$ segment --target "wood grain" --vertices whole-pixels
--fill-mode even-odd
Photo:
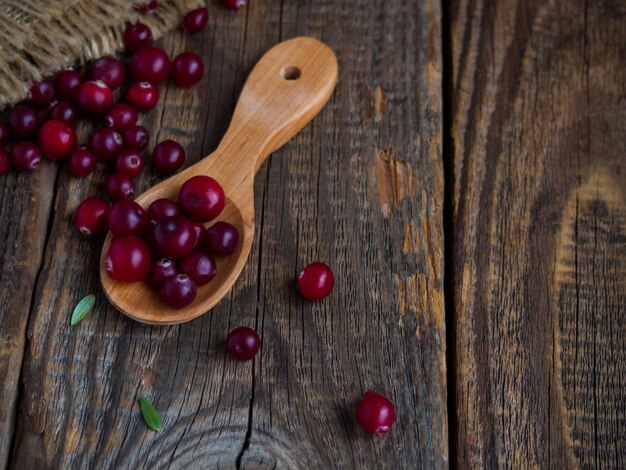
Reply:
[[[626,6],[620,1],[589,2],[584,0],[567,2],[458,0],[452,3],[450,33],[452,73],[453,225],[456,392],[456,462],[460,468],[537,467],[623,468],[626,460],[625,426],[626,313],[626,197],[623,189],[626,178],[624,126],[626,119]]]

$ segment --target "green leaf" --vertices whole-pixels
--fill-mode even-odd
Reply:
[[[95,295],[91,294],[85,297],[78,303],[73,312],[71,318],[70,324],[73,326],[77,324],[91,311],[95,304]]]
[[[157,432],[161,430],[161,420],[159,414],[149,400],[142,396],[139,399],[140,408],[142,413],[143,418],[149,428]]]

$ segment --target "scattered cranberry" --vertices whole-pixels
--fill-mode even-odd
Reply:
[[[202,79],[204,72],[204,64],[200,56],[192,52],[184,52],[180,54],[173,60],[171,70],[171,76],[174,83],[180,87],[187,88],[193,87],[195,85]]]
[[[105,117],[105,121],[107,126],[112,128],[119,132],[122,132],[136,124],[138,116],[136,110],[130,105],[123,103],[118,103],[111,108]]]
[[[181,258],[190,253],[196,244],[197,240],[196,234],[192,222],[181,216],[174,216],[163,219],[156,224],[150,238],[151,244],[158,255],[174,259]]]
[[[153,36],[149,27],[141,22],[138,22],[134,24],[127,26],[125,30],[123,39],[125,47],[128,52],[134,53],[143,46],[151,45],[153,41]]]
[[[163,302],[173,308],[182,308],[192,303],[196,296],[197,290],[195,285],[191,279],[185,274],[179,274],[166,280],[161,287],[160,295]]]
[[[42,158],[40,150],[36,145],[30,142],[20,142],[13,146],[10,157],[12,166],[19,171],[32,171],[38,166]]]
[[[0,146],[3,147],[7,145],[10,139],[10,135],[9,128],[6,123],[2,122],[0,122]]]
[[[186,13],[183,20],[183,27],[184,31],[191,33],[195,33],[200,31],[204,29],[208,21],[208,12],[207,8],[197,8]]]
[[[158,6],[158,0],[151,0],[147,2],[138,3],[134,3],[134,10],[141,14],[145,14],[155,10]]]
[[[131,177],[123,173],[115,173],[106,177],[105,184],[105,190],[108,196],[115,201],[127,198],[133,198],[135,190],[135,185]]]
[[[56,91],[58,96],[63,99],[69,100],[73,99],[81,83],[81,78],[80,73],[72,69],[67,69],[58,73],[56,77]]]
[[[146,147],[149,142],[149,135],[148,131],[144,127],[136,125],[131,127],[124,131],[123,138],[123,142],[125,147],[129,149],[140,150]]]
[[[144,241],[137,237],[125,235],[112,240],[107,254],[105,263],[106,269],[113,278],[121,282],[137,282],[143,280],[147,275],[150,269],[150,253],[147,246]]]
[[[320,300],[328,296],[332,292],[334,285],[334,277],[331,269],[325,264],[320,262],[316,262],[306,266],[299,276],[298,283],[298,288],[302,296],[309,300]]]
[[[77,208],[74,215],[74,222],[79,231],[85,235],[95,235],[103,233],[107,230],[107,218],[110,207],[108,203],[100,198],[92,197],[81,202]]]
[[[152,165],[160,172],[166,174],[173,174],[185,163],[185,153],[182,147],[177,142],[170,140],[165,140],[156,145],[152,154]]]
[[[245,6],[246,2],[245,0],[222,0],[223,5],[228,8],[233,10],[237,10],[244,6]]]
[[[393,404],[389,399],[382,395],[371,392],[366,392],[361,399],[356,408],[356,420],[366,433],[382,435],[388,432],[395,419],[395,409]]]
[[[240,361],[247,361],[253,358],[258,352],[261,345],[261,341],[256,331],[248,327],[238,327],[230,332],[227,337],[225,347],[229,355],[234,359]]]
[[[66,123],[61,121],[52,120],[44,123],[41,127],[39,131],[38,141],[40,149],[44,155],[51,160],[57,160],[65,158],[76,148],[76,136],[74,132]]]
[[[137,176],[144,169],[144,161],[142,155],[138,151],[126,149],[120,152],[116,159],[115,164],[116,171],[119,172],[124,173],[131,177]]]
[[[75,150],[70,156],[68,160],[69,172],[76,177],[84,177],[89,175],[94,169],[96,165],[96,159],[88,150],[83,147]]]
[[[88,147],[97,160],[104,163],[112,161],[119,154],[123,147],[123,140],[120,134],[111,128],[105,127],[96,130],[90,137],[88,143]]]
[[[119,60],[109,56],[105,56],[99,58],[92,62],[89,71],[89,77],[91,80],[104,82],[110,90],[115,90],[123,84],[126,72],[123,64]]]
[[[175,201],[166,198],[162,198],[156,200],[151,203],[148,209],[148,217],[151,224],[155,225],[162,220],[166,218],[180,215],[178,207]]]
[[[210,254],[223,256],[233,253],[237,249],[239,242],[239,234],[236,227],[226,222],[219,221],[202,233],[200,240],[201,246]]]
[[[105,115],[111,107],[113,102],[113,92],[108,88],[104,82],[98,81],[89,81],[80,84],[76,93],[75,100],[80,109],[92,117],[101,117]]]
[[[115,203],[111,208],[108,215],[108,223],[109,229],[115,237],[123,235],[128,235],[141,236],[146,228],[148,221],[147,212],[137,203],[127,199],[122,199]]]
[[[174,262],[167,258],[160,258],[160,259],[153,261],[148,275],[145,279],[146,283],[153,289],[160,289],[166,280],[177,275],[178,274]]]
[[[78,112],[74,105],[70,101],[62,100],[54,103],[50,109],[49,116],[50,120],[62,121],[71,126],[75,126],[78,120]]]
[[[179,261],[178,266],[179,272],[185,274],[191,278],[196,285],[204,285],[210,282],[215,276],[217,272],[217,268],[214,258],[196,249]]]
[[[33,136],[37,131],[40,125],[40,121],[38,113],[33,108],[23,105],[15,107],[9,111],[8,118],[8,126],[12,135],[18,138],[23,139]]]
[[[225,195],[223,190],[219,183],[211,177],[201,175],[192,177],[183,184],[180,190],[178,198],[178,204],[182,212],[193,221],[198,222],[207,222],[217,217],[222,211],[225,205]]]
[[[33,83],[28,93],[29,102],[34,106],[40,108],[48,106],[55,98],[55,88],[52,79],[45,78],[38,82]]]
[[[10,167],[10,161],[9,157],[7,153],[4,149],[0,148],[0,175],[4,175],[5,174],[9,171]]]
[[[144,82],[133,83],[126,91],[125,99],[131,106],[140,111],[148,111],[154,108],[158,102],[159,96],[158,90],[155,86],[148,82],[144,81]]]
[[[134,80],[140,82],[149,82],[153,84],[157,84],[162,82],[167,79],[169,73],[170,61],[165,51],[157,47],[151,46],[145,46],[137,51],[133,57],[130,66],[131,75]]]

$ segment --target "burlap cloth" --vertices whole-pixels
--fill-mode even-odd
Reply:
[[[132,8],[138,0],[0,0],[0,109],[24,98],[31,83],[65,68],[114,52],[122,48],[122,36],[126,24],[140,20],[150,26],[155,39],[167,31],[180,25],[185,12],[203,4],[204,0],[161,0],[157,9],[150,14],[140,15]]]

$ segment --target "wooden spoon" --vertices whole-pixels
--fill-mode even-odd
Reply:
[[[184,171],[158,184],[135,199],[146,209],[152,201],[161,198],[177,199],[180,186],[189,178],[196,175],[208,175],[219,181],[226,194],[226,206],[219,218],[236,226],[240,235],[240,245],[235,253],[226,257],[217,257],[217,275],[209,284],[199,287],[197,296],[193,303],[182,309],[172,309],[160,301],[158,292],[152,291],[144,282],[130,283],[119,283],[106,272],[105,261],[112,235],[108,233],[103,247],[100,262],[100,276],[103,289],[110,302],[123,313],[138,321],[151,324],[177,324],[191,320],[207,312],[225,296],[240,274],[250,252],[254,234],[254,207],[253,184],[255,174],[269,155],[283,145],[310,121],[321,109],[328,100],[336,84],[338,69],[335,55],[329,47],[314,38],[300,37],[282,42],[268,51],[255,66],[244,85],[229,128],[215,152]]]

